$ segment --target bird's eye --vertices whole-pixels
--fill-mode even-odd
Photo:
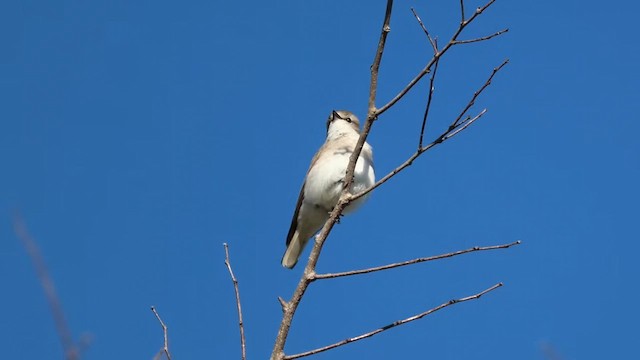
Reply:
[[[343,119],[350,123],[352,122],[352,119],[350,117],[346,117],[348,118]]]

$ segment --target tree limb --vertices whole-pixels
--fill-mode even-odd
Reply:
[[[521,240],[506,244],[481,247],[478,246],[467,249],[434,256],[418,258],[406,261],[364,269],[343,272],[322,274],[316,274],[313,280],[328,279],[357,275],[375,272],[424,262],[437,260],[474,252],[502,249],[506,249],[521,244]]]
[[[16,212],[14,215],[13,224],[15,233],[22,243],[31,259],[41,285],[53,316],[56,329],[64,354],[66,360],[78,360],[82,349],[73,339],[72,335],[67,323],[65,314],[62,305],[58,296],[54,282],[50,275],[43,256],[35,240],[29,232],[21,216]]]
[[[246,344],[245,339],[243,318],[240,298],[238,282],[234,274],[231,266],[228,247],[228,243],[223,243],[225,251],[225,264],[229,272],[234,288],[237,308],[239,325],[240,336],[241,350],[241,359],[246,360]]]
[[[168,328],[161,318],[159,314],[154,306],[151,306],[151,310],[154,314],[159,322],[163,331],[164,342],[163,347],[159,350],[154,358],[154,360],[159,360],[162,354],[164,353],[167,359],[167,360],[171,360],[171,355],[168,348]]]
[[[284,357],[284,360],[291,360],[312,355],[339,347],[351,343],[368,338],[390,329],[422,318],[446,307],[467,301],[479,299],[482,296],[502,286],[502,283],[498,283],[476,294],[458,299],[454,299],[421,313],[402,320],[399,320],[387,325],[355,337],[348,338],[330,345],[305,352]]]

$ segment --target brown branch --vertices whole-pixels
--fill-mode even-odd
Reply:
[[[468,19],[461,21],[460,25],[449,41],[439,52],[435,54],[420,72],[394,97],[386,104],[377,110],[373,115],[374,119],[386,111],[401,99],[421,80],[423,76],[430,72],[432,67],[456,42],[458,37],[466,27],[471,23],[489,7],[496,1],[494,0],[489,0],[484,6],[477,8],[473,15]],[[461,0],[462,7],[464,5]]]
[[[393,0],[387,0],[386,9],[378,45],[374,59],[370,69],[370,84],[367,116],[360,135],[350,159],[347,167],[344,181],[342,198],[348,194],[352,184],[357,160],[365,143],[373,123],[377,118],[375,105],[377,93],[379,69],[384,51],[387,36],[391,30],[390,25],[393,4]]]
[[[151,306],[151,310],[154,314],[159,322],[162,328],[163,332],[164,342],[163,346],[157,353],[154,358],[154,360],[159,360],[163,353],[166,355],[167,360],[171,360],[171,355],[168,348],[168,328],[161,318],[159,314],[154,306]]]
[[[233,272],[231,265],[229,256],[229,252],[227,243],[223,243],[225,251],[225,264],[229,272],[234,287],[238,316],[240,336],[241,350],[241,359],[244,360],[246,359],[246,346],[244,330],[244,326],[241,305],[239,290],[238,282]]]
[[[442,141],[447,140],[456,135],[467,128],[474,122],[484,115],[487,111],[487,109],[484,109],[474,117],[469,116],[462,122],[458,124],[453,131],[448,132],[444,137]]]
[[[284,357],[285,360],[291,360],[312,355],[332,349],[351,343],[368,338],[395,327],[417,320],[449,306],[468,301],[478,299],[482,296],[504,285],[502,283],[498,283],[474,295],[448,301],[438,306],[421,313],[402,320],[399,320],[387,325],[361,335],[354,337],[345,339],[336,343],[309,351]]]
[[[315,275],[314,279],[328,279],[364,274],[401,267],[414,264],[431,261],[454,257],[460,255],[474,252],[487,251],[501,249],[506,249],[521,244],[520,240],[511,243],[498,245],[479,247],[478,246],[467,249],[434,256],[419,258],[402,262],[364,269],[336,273],[318,274]]]
[[[465,11],[464,0],[460,0],[461,19],[461,23],[464,23],[465,21]]]
[[[477,42],[485,41],[493,38],[503,34],[509,31],[508,27],[505,29],[501,30],[490,35],[478,38],[471,39],[467,40],[459,40],[455,41],[454,45],[467,44]]]
[[[421,149],[423,145],[424,132],[425,130],[429,112],[431,105],[433,94],[435,89],[434,84],[439,62],[439,57],[434,64],[434,69],[431,75],[430,80],[428,97],[423,117],[419,138],[418,149]],[[423,31],[427,37],[432,47],[435,57],[438,53],[437,41],[432,38],[429,32],[414,8],[411,8],[411,11],[418,22]]]
[[[432,72],[430,80],[428,97],[427,102],[424,113],[419,138],[418,149],[421,149],[423,146],[423,139],[430,108],[434,91],[434,83],[437,72],[439,61],[436,61],[433,72]]]
[[[53,316],[56,329],[60,341],[63,348],[65,359],[70,360],[76,360],[80,358],[81,348],[74,341],[67,323],[64,311],[56,290],[54,282],[50,275],[43,256],[35,240],[30,234],[21,216],[16,212],[14,215],[13,224],[15,233],[22,243],[31,259],[41,285]]]
[[[509,61],[507,58],[503,63],[497,67],[493,69],[492,73],[486,81],[482,86],[482,87],[475,92],[471,99],[464,108],[459,115],[455,120],[452,125],[457,126],[460,120],[466,113],[475,103],[475,101],[480,94],[490,85],[492,80],[496,73],[502,69]]]

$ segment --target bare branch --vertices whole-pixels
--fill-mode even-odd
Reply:
[[[393,4],[393,0],[387,0],[386,9],[378,45],[374,59],[370,69],[371,73],[367,117],[357,143],[351,156],[347,167],[343,187],[343,197],[349,193],[352,184],[357,160],[365,143],[373,123],[377,118],[375,105],[377,93],[379,69],[383,54],[388,34],[391,30],[390,25]]]
[[[502,286],[502,283],[498,283],[476,294],[462,298],[451,300],[424,312],[405,319],[396,321],[392,323],[361,335],[354,337],[345,339],[341,341],[324,347],[301,353],[287,356],[283,359],[290,360],[312,355],[342,346],[351,343],[368,338],[390,329],[422,318],[446,307],[467,301],[479,299],[482,296]]]
[[[480,94],[490,85],[492,80],[496,73],[502,69],[509,61],[508,59],[502,62],[498,67],[494,68],[491,74],[482,87],[475,92],[471,99],[464,108],[459,115],[452,124],[452,126],[457,126],[462,118],[466,113],[475,103],[475,101]]]
[[[393,4],[393,0],[388,0],[385,12],[385,15],[377,49],[371,68],[371,74],[368,107],[368,112],[371,113],[375,110],[375,103],[377,91],[377,85],[379,69],[386,42],[386,38],[391,29],[390,28],[390,22]]]
[[[465,11],[464,0],[460,0],[461,19],[461,23],[464,23],[465,19]]]
[[[437,72],[439,61],[436,61],[433,72],[432,72],[430,80],[428,97],[427,102],[424,113],[419,138],[418,149],[421,149],[423,146],[423,138],[424,134],[431,104],[434,91],[435,90],[434,83]]]
[[[225,264],[229,272],[234,287],[238,316],[240,336],[241,350],[241,359],[244,360],[246,359],[246,346],[244,330],[244,326],[241,305],[239,290],[238,282],[234,274],[231,266],[228,247],[228,243],[223,243],[225,251]]]
[[[454,45],[466,44],[483,41],[488,40],[503,34],[509,31],[508,27],[505,29],[501,30],[490,35],[478,38],[471,39],[467,40],[458,40],[454,42]]]
[[[487,111],[487,109],[484,109],[474,117],[469,116],[462,122],[458,124],[459,125],[454,128],[454,130],[449,132],[443,137],[443,141],[447,140],[456,135],[467,128],[474,122],[484,115]]]
[[[427,29],[423,23],[421,19],[416,12],[412,6],[410,9],[416,19],[421,27],[423,31],[426,35],[431,45],[435,55],[436,54],[438,53],[437,45],[436,41],[432,38]]]
[[[63,308],[58,296],[54,282],[50,275],[43,256],[35,240],[30,234],[21,216],[16,212],[14,215],[13,224],[15,233],[22,243],[30,257],[41,285],[53,316],[56,329],[58,336],[63,348],[65,359],[70,360],[78,360],[80,357],[80,348],[74,341],[70,330],[68,326]]]
[[[171,355],[168,348],[168,328],[161,318],[159,314],[156,310],[154,306],[151,306],[151,310],[154,314],[159,322],[163,330],[164,342],[163,346],[158,352],[154,358],[154,360],[156,360],[160,359],[163,353],[166,355],[167,360],[171,360]]]
[[[521,244],[520,240],[506,244],[480,247],[476,246],[471,248],[434,256],[419,258],[402,262],[364,269],[336,273],[318,274],[315,275],[314,279],[329,279],[341,277],[357,275],[370,273],[405,266],[430,261],[454,257],[460,255],[474,252],[495,250],[500,249],[506,249]]]

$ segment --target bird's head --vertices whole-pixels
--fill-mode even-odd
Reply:
[[[327,132],[336,131],[342,133],[349,131],[349,129],[359,133],[359,128],[360,124],[359,120],[356,115],[349,111],[343,110],[333,110],[329,117],[327,121]]]

